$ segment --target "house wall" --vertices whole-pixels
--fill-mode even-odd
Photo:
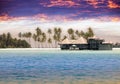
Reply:
[[[64,44],[60,45],[60,46],[62,50],[66,50],[70,48],[69,45],[70,44]]]
[[[101,46],[100,44],[98,50],[112,50],[112,46],[113,48],[112,44],[102,44]]]
[[[77,45],[79,49],[80,50],[87,50],[88,48],[88,44],[79,44]]]

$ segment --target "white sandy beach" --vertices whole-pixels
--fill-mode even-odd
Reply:
[[[60,48],[0,48],[0,50],[60,50]]]

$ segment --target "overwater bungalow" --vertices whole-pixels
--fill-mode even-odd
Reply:
[[[89,40],[87,40],[82,37],[78,38],[80,39],[75,40],[71,40],[67,39],[67,38],[60,42],[59,44],[61,49],[64,50],[73,50],[71,49],[76,50],[74,49],[79,50],[112,50],[113,46],[112,47],[112,43],[105,42],[104,39],[97,38],[95,37],[91,37],[87,39]]]

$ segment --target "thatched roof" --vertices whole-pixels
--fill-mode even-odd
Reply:
[[[88,37],[88,39],[92,39],[99,40],[104,40],[95,36],[92,37]]]
[[[68,40],[67,38],[65,39],[58,44],[70,44],[71,43],[70,40]]]
[[[87,40],[82,37],[78,38],[80,39],[75,40],[71,40],[67,39],[67,38],[60,42],[59,44],[87,44]]]

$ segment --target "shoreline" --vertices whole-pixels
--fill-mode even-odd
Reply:
[[[0,50],[62,50],[59,48],[0,48]]]
[[[0,50],[56,50],[67,51],[69,50],[62,50],[59,48],[0,48]],[[70,50],[73,51],[107,51],[109,50]],[[112,48],[114,49],[110,50],[109,51],[120,50],[120,48]]]

